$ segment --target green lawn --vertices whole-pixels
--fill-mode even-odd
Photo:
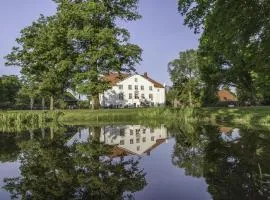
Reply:
[[[240,108],[202,108],[200,112],[202,115],[205,121],[214,122],[225,122],[233,124],[237,124],[249,126],[259,126],[270,127],[270,107],[242,107]]]
[[[188,109],[190,108],[183,109],[161,108],[148,108],[126,109],[111,109],[89,110],[67,110],[45,111],[0,111],[0,118],[4,121],[12,122],[18,120],[25,122],[31,123],[35,118],[37,122],[39,119],[45,121],[42,117],[46,117],[46,121],[56,121],[62,124],[72,124],[101,123],[133,122],[142,123],[158,123],[169,124],[183,122],[225,123],[229,123],[233,125],[241,125],[253,127],[253,126],[270,127],[270,107],[245,107],[241,108],[204,108]],[[7,116],[11,117],[10,121]],[[27,119],[31,118],[31,120]]]

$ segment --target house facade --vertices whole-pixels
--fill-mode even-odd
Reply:
[[[111,73],[103,78],[111,84],[111,88],[105,91],[99,96],[100,102],[101,107],[115,107],[119,108],[126,107],[130,107],[153,106],[160,106],[165,104],[165,88],[163,85],[152,79],[145,73],[142,75],[137,74],[131,75],[123,74]]]
[[[158,146],[163,143],[167,143],[168,136],[167,129],[164,125],[154,128],[150,128],[139,125],[125,125],[121,126],[106,126],[101,129],[100,142],[112,146],[117,146],[116,154],[120,152],[125,155],[149,155],[152,150]]]
[[[151,128],[139,125],[121,125],[117,126],[113,125],[107,125],[102,127],[98,130],[93,131],[93,129],[89,128],[81,129],[67,141],[66,145],[71,146],[75,143],[85,143],[89,142],[89,139],[94,138],[99,139],[99,142],[108,145],[112,147],[111,156],[116,157],[120,156],[137,155],[150,155],[151,152],[160,145],[166,143],[169,136],[167,129],[164,125],[160,125],[159,127]]]

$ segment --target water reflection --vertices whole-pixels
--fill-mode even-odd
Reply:
[[[187,175],[198,177],[204,177],[209,186],[208,187],[208,192],[211,193],[213,199],[269,199],[270,195],[270,133],[266,131],[257,131],[246,129],[233,129],[228,127],[206,126],[201,127],[197,127],[196,133],[197,131],[196,137],[190,137],[190,134],[180,134],[176,135],[176,142],[172,162],[180,168],[184,168]]]
[[[20,163],[20,175],[5,175],[4,182],[1,186],[14,198],[25,199],[127,199],[131,198],[142,199],[162,199],[166,197],[173,199],[268,199],[270,195],[270,131],[242,129],[209,125],[182,124],[177,127],[167,127],[163,125],[154,128],[138,125],[115,125],[80,127],[61,127],[57,126],[15,134],[0,134],[0,168],[3,163]],[[198,191],[196,184],[201,184]]]
[[[142,189],[146,184],[144,172],[138,167],[138,160],[132,158],[128,159],[119,158],[113,159],[107,156],[111,154],[113,147],[99,142],[100,128],[92,128],[94,137],[89,137],[85,143],[78,143],[74,142],[73,145],[66,145],[70,138],[70,130],[63,131],[61,128],[56,130],[51,128],[45,131],[45,137],[36,137],[33,135],[27,140],[19,142],[20,152],[19,160],[21,164],[20,168],[21,176],[13,178],[5,178],[5,183],[4,188],[10,193],[12,198],[33,199],[120,199],[126,197],[132,197],[132,193]],[[76,134],[73,131],[72,135]]]

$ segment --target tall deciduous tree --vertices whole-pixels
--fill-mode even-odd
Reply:
[[[21,67],[21,72],[31,85],[35,85],[35,86],[42,96],[50,96],[50,108],[52,111],[54,104],[54,98],[61,96],[65,90],[69,85],[71,76],[73,71],[72,69],[74,65],[73,58],[75,57],[72,44],[69,41],[67,37],[67,27],[59,20],[55,16],[51,17],[47,17],[41,16],[38,20],[31,25],[25,28],[21,32],[21,36],[16,40],[20,47],[14,47],[9,55],[6,56],[7,61],[6,65],[16,65]]]
[[[269,98],[269,94],[264,92],[267,88],[259,81],[261,76],[268,81],[269,77],[263,75],[270,73],[269,62],[270,49],[268,44],[270,43],[270,25],[269,21],[270,13],[270,6],[269,2],[265,0],[259,1],[245,1],[241,0],[237,1],[231,0],[226,1],[218,0],[198,1],[200,0],[179,0],[179,10],[181,14],[185,16],[185,23],[197,33],[203,30],[202,36],[199,49],[203,51],[206,55],[214,60],[217,58],[224,60],[217,68],[221,68],[224,77],[223,81],[236,87],[244,99],[248,100],[254,103],[259,100],[263,101]]]
[[[127,30],[117,25],[117,20],[133,21],[141,17],[137,12],[137,0],[127,0],[123,1],[115,0],[104,0],[100,1],[94,0],[88,0],[84,1],[80,0],[75,1],[67,0],[56,1],[58,4],[58,11],[57,15],[61,21],[67,24],[68,30],[68,37],[72,44],[78,56],[76,60],[76,68],[77,72],[74,79],[77,90],[81,93],[91,96],[93,108],[99,108],[99,93],[103,92],[109,85],[103,80],[102,76],[111,71],[118,72],[134,70],[134,65],[140,61],[141,49],[136,45],[128,43],[130,35]]]
[[[21,73],[27,77],[31,77],[31,80],[38,85],[39,90],[41,94],[50,96],[51,101],[50,106],[53,109],[54,98],[61,96],[66,89],[72,85],[81,93],[91,96],[94,108],[99,107],[99,94],[109,86],[102,78],[103,75],[111,71],[119,72],[126,71],[134,71],[134,65],[141,60],[141,49],[136,45],[128,43],[130,35],[127,30],[117,25],[117,20],[133,21],[141,17],[137,12],[137,0],[127,0],[123,1],[115,0],[54,0],[57,4],[57,13],[51,17],[47,17],[41,16],[39,20],[35,22],[30,26],[25,28],[21,31],[21,36],[16,40],[21,47],[15,47],[7,57],[7,65],[16,65],[22,68]]]
[[[198,92],[200,87],[199,70],[198,64],[197,53],[195,50],[189,50],[185,52],[180,52],[179,57],[180,58],[175,59],[168,64],[168,70],[170,74],[171,79],[173,83],[173,89],[177,91],[178,95],[177,95],[182,104],[187,105],[191,107],[198,103]]]

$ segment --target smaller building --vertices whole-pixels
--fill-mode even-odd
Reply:
[[[218,91],[217,95],[219,100],[218,104],[216,105],[221,106],[226,106],[233,107],[237,105],[238,104],[238,100],[236,96],[231,92],[228,90],[223,89],[223,90]]]
[[[218,92],[218,97],[220,102],[224,102],[233,101],[233,102],[237,101],[237,97],[231,92],[227,90],[221,90],[219,91]]]

